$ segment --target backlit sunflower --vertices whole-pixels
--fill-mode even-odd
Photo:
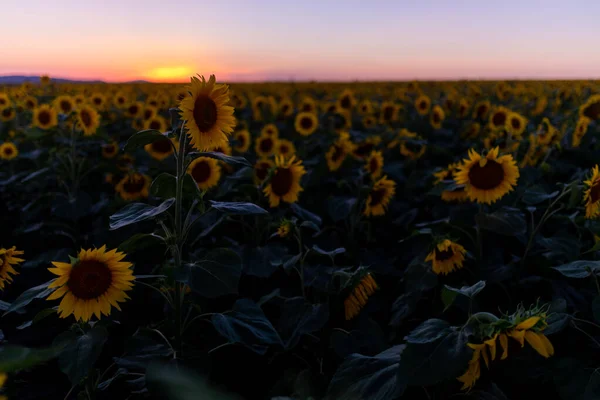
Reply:
[[[57,111],[47,104],[43,104],[34,109],[32,124],[37,127],[46,130],[56,126],[58,124]]]
[[[591,219],[597,219],[600,215],[600,177],[599,166],[597,165],[592,168],[592,176],[588,180],[584,181],[586,188],[584,193],[583,202],[585,203],[586,213],[586,218]]]
[[[547,117],[544,117],[540,123],[537,128],[537,134],[538,142],[543,145],[549,145],[557,142],[559,138],[560,134],[557,128],[553,126]]]
[[[146,198],[148,197],[150,185],[152,180],[149,176],[135,172],[124,176],[115,187],[115,190],[123,200],[130,201]]]
[[[586,103],[581,106],[579,110],[579,114],[580,116],[589,118],[591,120],[595,120],[600,119],[600,94],[597,94],[590,97],[586,102]]]
[[[279,131],[276,125],[271,123],[270,124],[266,124],[261,130],[261,136],[268,136],[272,138],[277,139],[279,136]]]
[[[325,155],[326,160],[328,167],[330,171],[334,171],[338,170],[348,155],[352,153],[353,149],[353,145],[349,138],[349,135],[346,133],[342,133],[338,139],[333,143]]]
[[[269,200],[270,207],[277,207],[281,201],[288,203],[294,203],[298,201],[299,193],[303,190],[300,184],[301,178],[306,172],[301,160],[296,160],[295,155],[288,159],[278,155],[275,159],[275,169],[270,181],[263,191]]]
[[[483,101],[481,101],[476,104],[473,109],[473,118],[476,119],[485,120],[491,108],[491,103],[487,100]]]
[[[144,108],[142,103],[138,101],[134,101],[127,106],[125,110],[127,116],[131,118],[137,118],[137,117],[141,116],[143,109]]]
[[[165,135],[164,139],[158,140],[144,146],[144,148],[150,155],[150,156],[159,161],[161,161],[169,156],[174,153],[174,146],[178,149],[178,141],[174,138],[169,138]]]
[[[294,145],[294,143],[289,140],[283,139],[279,139],[276,146],[275,154],[278,155],[285,156],[283,157],[288,158],[296,153],[296,149]]]
[[[17,157],[19,153],[19,152],[15,144],[11,142],[5,142],[0,145],[0,159],[5,160],[11,160]]]
[[[364,167],[367,172],[368,172],[373,180],[377,179],[381,176],[384,162],[383,156],[380,151],[372,151],[370,155],[367,157],[365,166]]]
[[[386,101],[381,105],[380,118],[379,122],[383,124],[389,124],[394,122],[398,120],[398,115],[400,107],[394,103],[389,101]]]
[[[86,322],[90,320],[94,314],[99,320],[102,314],[106,316],[110,315],[112,306],[120,310],[119,302],[124,302],[129,298],[125,292],[132,289],[135,278],[133,274],[132,263],[123,260],[127,255],[114,249],[106,252],[106,245],[98,249],[81,250],[77,257],[69,263],[61,262],[52,262],[55,268],[47,269],[58,277],[48,288],[57,288],[46,300],[62,299],[58,307],[59,318],[65,318],[73,314],[76,320]]]
[[[122,92],[118,92],[114,95],[113,99],[113,103],[116,107],[121,109],[125,107],[128,103],[128,97]]]
[[[373,112],[373,106],[370,100],[366,99],[362,101],[361,101],[359,105],[358,106],[358,111],[361,115],[365,116],[366,115],[371,115]]]
[[[364,140],[360,142],[356,143],[352,145],[352,154],[356,159],[360,160],[364,160],[371,152],[373,150],[381,143],[381,136],[369,136]]]
[[[164,117],[159,115],[155,115],[144,122],[144,129],[155,130],[161,132],[161,133],[166,132],[168,126],[168,122],[167,121]]]
[[[387,176],[384,176],[375,182],[368,196],[363,213],[366,216],[381,216],[385,214],[392,197],[394,196],[396,183],[394,181],[387,179]]]
[[[314,133],[318,126],[318,119],[315,113],[309,112],[300,112],[295,119],[295,128],[298,133],[304,136],[308,136]]]
[[[352,319],[357,316],[367,303],[369,298],[379,289],[377,284],[370,273],[367,273],[360,277],[359,277],[350,284],[349,291],[344,301],[344,306],[345,318],[347,321]]]
[[[345,89],[341,94],[338,99],[337,102],[337,106],[341,109],[348,111],[350,111],[354,106],[356,102],[355,98],[352,91],[348,89]]]
[[[414,105],[417,111],[421,116],[426,115],[429,111],[431,105],[431,101],[430,98],[426,95],[423,94],[416,98]]]
[[[427,146],[423,138],[416,134],[405,129],[402,129],[399,134],[398,139],[400,146],[400,153],[411,160],[416,160],[422,157],[425,153],[427,149]]]
[[[277,139],[269,136],[261,136],[256,139],[255,144],[255,150],[258,156],[263,158],[273,155],[276,148],[277,143]]]
[[[255,120],[260,121],[262,120],[264,112],[268,107],[268,105],[269,101],[267,97],[260,95],[261,96],[257,96],[252,99],[252,104],[253,116]]]
[[[245,130],[239,130],[235,132],[233,136],[234,138],[234,146],[233,148],[236,152],[243,153],[247,152],[251,144],[251,139],[249,131],[244,129]]]
[[[254,166],[254,172],[253,177],[254,183],[258,185],[264,182],[264,181],[268,176],[269,170],[275,166],[274,162],[268,159],[264,158],[257,161]]]
[[[191,78],[191,84],[188,88],[190,94],[181,101],[179,106],[182,119],[186,120],[186,127],[193,147],[200,151],[204,151],[227,141],[235,126],[234,109],[227,105],[229,101],[228,85],[216,84],[215,76],[211,75],[207,82],[203,76]]]
[[[0,120],[4,122],[6,122],[10,121],[14,119],[16,115],[15,109],[11,107],[7,106],[8,107],[0,108]]]
[[[61,114],[68,115],[74,110],[75,106],[75,105],[74,101],[72,97],[67,95],[61,95],[63,96],[59,96],[54,100],[53,105],[54,103],[54,108],[58,110]]]
[[[376,125],[377,121],[375,118],[375,117],[368,115],[370,116],[365,116],[362,118],[362,122],[363,126],[367,129],[371,129],[372,128]]]
[[[469,158],[465,159],[455,174],[455,180],[458,185],[465,185],[465,190],[470,200],[480,203],[492,204],[514,189],[517,183],[519,176],[519,170],[511,155],[498,156],[499,148],[497,147],[488,151],[486,156],[481,155],[471,148],[469,151]]]
[[[527,123],[527,119],[518,113],[514,112],[510,112],[507,119],[506,123],[506,127],[509,132],[514,136],[512,137],[520,138],[524,131]]]
[[[503,129],[507,126],[508,117],[511,111],[504,107],[500,106],[495,108],[492,112],[489,117],[489,123],[493,129]]]
[[[156,107],[150,105],[146,105],[141,114],[141,118],[143,121],[147,121],[151,119],[157,115],[158,111]]]
[[[11,101],[8,95],[9,94],[3,93],[5,92],[0,92],[0,109],[11,105]]]
[[[579,117],[572,135],[572,146],[575,148],[579,147],[582,139],[585,135],[591,122],[590,118],[584,117]]]
[[[208,190],[217,185],[221,176],[221,168],[217,159],[206,157],[198,157],[191,162],[187,171],[196,183],[199,189],[204,190]]]
[[[282,118],[287,118],[287,117],[291,116],[294,110],[294,105],[291,99],[287,97],[284,97],[279,103],[278,107],[279,115]]]
[[[95,108],[98,110],[102,110],[105,108],[107,101],[105,96],[101,93],[93,93],[90,99],[90,102],[93,106]]]
[[[435,245],[434,249],[426,257],[425,262],[431,262],[433,272],[436,274],[446,275],[456,270],[463,268],[463,262],[465,258],[466,251],[463,246],[450,240],[446,239]]]
[[[92,107],[88,105],[83,105],[78,108],[76,113],[77,123],[78,127],[83,131],[84,136],[91,136],[95,134],[100,124],[100,116],[96,110]]]
[[[50,79],[49,75],[41,75],[40,78],[40,83],[43,85],[47,85],[49,84],[51,79]]]
[[[13,267],[21,263],[26,260],[16,257],[17,256],[21,255],[25,252],[17,250],[15,246],[7,249],[5,248],[0,248],[0,290],[4,289],[6,285],[11,284],[13,276],[19,274]]]
[[[445,118],[445,113],[443,109],[438,105],[434,105],[431,111],[430,118],[430,123],[434,129],[440,129]]]
[[[36,98],[32,96],[27,96],[23,101],[23,105],[26,110],[32,111],[38,106],[38,102]]]
[[[119,151],[119,147],[117,142],[110,142],[112,143],[103,144],[102,147],[102,156],[105,158],[109,159],[113,158],[117,155]]]
[[[462,119],[465,118],[468,114],[470,108],[470,104],[468,100],[463,98],[459,100],[458,113],[458,117]]]

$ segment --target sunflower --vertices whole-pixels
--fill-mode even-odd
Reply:
[[[243,153],[247,152],[251,144],[251,139],[249,131],[244,129],[245,130],[239,130],[234,133],[234,149],[236,152]]]
[[[400,108],[399,106],[390,101],[386,101],[381,105],[380,118],[380,123],[385,124],[389,124],[396,121],[398,119],[398,115]]]
[[[465,118],[468,114],[470,108],[470,104],[468,100],[463,98],[459,100],[458,113],[458,117],[462,119]]]
[[[510,112],[507,119],[506,123],[506,127],[509,132],[514,136],[512,137],[520,138],[524,131],[527,123],[527,119],[518,113],[514,112]]]
[[[434,129],[440,129],[445,118],[445,113],[443,109],[438,105],[434,105],[431,112],[430,117],[430,123]]]
[[[337,101],[337,106],[342,109],[345,110],[350,111],[354,106],[356,102],[352,91],[348,89],[345,89],[339,97]]]
[[[230,95],[230,105],[237,109],[244,109],[247,105],[247,99],[243,96],[240,95],[236,93],[231,92]]]
[[[90,102],[95,108],[99,110],[103,110],[106,104],[106,97],[101,93],[93,93],[90,99]]]
[[[324,114],[332,114],[334,113],[339,109],[335,102],[324,102],[321,104],[321,108]],[[311,111],[304,111],[307,112],[313,112]]]
[[[10,121],[14,119],[16,114],[14,108],[10,107],[6,106],[8,107],[0,108],[0,120],[4,122],[6,122]]]
[[[277,143],[277,139],[273,138],[269,136],[264,136],[260,135],[256,140],[255,147],[256,152],[259,157],[267,157],[272,156],[276,148]]]
[[[165,135],[164,139],[158,140],[144,146],[144,149],[149,153],[151,157],[159,161],[161,161],[169,156],[174,153],[174,147],[178,149],[178,141],[174,138],[169,138]]]
[[[75,105],[74,101],[71,96],[63,95],[62,96],[58,96],[54,101],[54,108],[55,108],[65,115],[69,115],[74,109]]]
[[[151,119],[157,115],[158,111],[156,107],[154,106],[147,105],[143,110],[141,114],[141,118],[143,121],[147,121]]]
[[[276,125],[271,123],[266,125],[261,129],[261,136],[267,136],[276,139],[279,137],[279,131]]]
[[[119,148],[118,143],[113,141],[113,142],[105,144],[102,145],[102,156],[105,158],[109,159],[113,158],[118,154],[119,150]]]
[[[36,98],[32,96],[28,96],[23,100],[23,104],[24,108],[30,111],[33,111],[38,106],[38,102]]]
[[[221,176],[221,168],[217,159],[206,157],[198,157],[191,162],[188,168],[187,172],[195,181],[199,189],[204,190],[208,190],[217,185]]]
[[[187,132],[191,139],[191,145],[198,150],[204,151],[227,141],[235,126],[234,109],[227,105],[229,101],[228,86],[223,84],[216,84],[215,76],[211,75],[208,81],[201,75],[201,80],[196,77],[192,77],[190,86],[188,86],[189,94],[181,101],[179,106],[182,119],[186,120]]]
[[[0,389],[3,387],[7,379],[7,374],[3,372],[0,372]],[[2,395],[0,395],[0,400],[7,400],[7,397]]]
[[[4,248],[0,248],[0,290],[4,289],[5,285],[12,283],[12,275],[17,275],[18,273],[13,267],[23,262],[25,260],[14,256],[22,255],[25,252],[17,250],[15,246],[8,249]]]
[[[586,103],[581,106],[579,110],[579,114],[580,116],[589,118],[591,120],[596,120],[600,118],[600,95],[598,94],[590,97],[586,102]]]
[[[126,115],[131,118],[136,118],[140,116],[142,112],[143,108],[143,107],[142,103],[138,101],[134,101],[127,106],[125,112],[126,110]]]
[[[296,149],[293,142],[289,140],[283,139],[279,139],[276,146],[275,153],[276,155],[280,155],[286,157],[284,158],[288,158],[296,153]]]
[[[270,207],[277,207],[281,201],[288,203],[294,203],[298,201],[299,193],[303,190],[300,184],[301,178],[306,172],[301,160],[296,160],[295,155],[288,159],[282,156],[276,156],[275,161],[275,168],[270,181],[263,191],[265,195],[269,198]]]
[[[34,110],[32,124],[37,127],[46,130],[52,128],[58,124],[58,120],[56,110],[51,107],[51,106],[46,104],[42,104]]]
[[[377,122],[375,118],[372,116],[365,116],[362,118],[362,122],[363,126],[367,129],[370,129],[374,127],[375,126]]]
[[[11,142],[5,142],[0,145],[0,159],[5,160],[11,160],[17,157],[19,153],[19,152],[15,144]]]
[[[252,104],[253,116],[255,120],[260,121],[261,121],[263,116],[263,112],[266,108],[268,105],[269,101],[267,97],[260,95],[261,96],[257,96],[252,99]]]
[[[7,107],[11,105],[11,102],[9,97],[8,94],[4,93],[5,92],[0,92],[0,108],[2,108]]]
[[[476,119],[485,120],[491,108],[491,106],[490,102],[486,100],[487,101],[481,101],[476,104],[473,110],[473,118]]]
[[[101,314],[108,316],[111,312],[111,306],[121,310],[118,303],[130,299],[125,292],[132,289],[134,278],[131,262],[122,261],[127,255],[114,249],[106,252],[106,245],[98,249],[81,250],[76,258],[72,258],[70,263],[60,262],[52,262],[55,268],[47,268],[51,272],[59,277],[48,286],[55,289],[46,300],[62,299],[58,307],[59,318],[65,318],[72,314],[78,320],[86,322],[90,320],[94,314],[100,320]]]
[[[280,223],[277,230],[277,235],[282,238],[283,238],[287,237],[290,233],[292,229],[293,226],[291,221],[287,219],[283,219]]]
[[[115,188],[116,191],[123,200],[130,201],[146,198],[148,197],[150,185],[152,180],[149,176],[134,172],[135,173],[128,174],[119,181]]]
[[[254,171],[253,178],[254,182],[258,185],[264,182],[268,176],[269,172],[275,165],[275,163],[268,159],[264,158],[257,161],[254,166]]]
[[[512,153],[517,151],[520,145],[521,141],[519,140],[515,140],[511,137],[503,130],[493,130],[484,140],[484,146],[487,150],[495,147],[499,147],[499,150],[503,153]]]
[[[125,107],[128,103],[128,97],[122,92],[118,92],[114,95],[113,100],[113,102],[116,107],[121,109]]]
[[[489,117],[489,124],[494,130],[503,129],[506,127],[509,114],[512,112],[506,108],[501,106],[495,108],[492,112]]]
[[[535,117],[541,115],[545,110],[548,104],[548,98],[545,96],[539,96],[536,101],[535,106],[531,112],[531,115]]]
[[[559,132],[557,128],[553,126],[547,117],[544,117],[540,123],[537,128],[537,135],[539,143],[543,145],[549,145],[553,143],[556,143],[559,136]]]
[[[395,193],[395,182],[387,179],[387,176],[384,176],[375,182],[368,196],[363,213],[366,216],[381,216],[385,214],[387,207]]]
[[[586,188],[584,195],[583,200],[585,204],[586,212],[586,218],[591,219],[597,219],[600,215],[600,175],[599,166],[597,165],[592,168],[592,176],[588,180],[584,181]]]
[[[361,101],[359,105],[358,106],[358,111],[362,116],[371,115],[373,112],[373,106],[370,100],[366,99],[362,101]]]
[[[425,262],[432,262],[432,269],[435,274],[439,274],[446,275],[454,271],[462,268],[465,257],[466,251],[463,246],[450,240],[446,239],[435,245],[434,249],[427,255]]]
[[[46,85],[50,83],[50,77],[47,75],[44,75],[40,76],[40,82],[42,85]]]
[[[519,170],[511,155],[498,156],[499,148],[495,147],[489,151],[485,157],[481,155],[471,148],[469,151],[469,158],[464,160],[455,175],[455,182],[460,185],[465,185],[465,190],[470,200],[480,203],[492,204],[514,189],[517,183],[519,176]]]
[[[294,110],[294,105],[291,99],[287,97],[284,97],[279,103],[278,108],[279,116],[282,118],[286,118],[292,115],[292,114]]]
[[[81,105],[85,103],[85,96],[82,94],[78,94],[73,97],[73,101],[74,100],[76,106],[77,106]]]
[[[315,100],[313,98],[309,97],[304,97],[304,98],[300,104],[299,109],[300,112],[304,112],[313,113],[317,112],[317,104]]]
[[[334,171],[338,170],[346,158],[348,154],[352,153],[353,149],[353,143],[349,140],[349,136],[347,133],[343,133],[331,146],[327,152],[325,156],[328,167],[330,171]]]
[[[144,129],[153,130],[155,130],[161,132],[166,132],[168,125],[167,120],[163,117],[159,115],[155,115],[144,122]]]
[[[379,143],[381,143],[381,137],[377,136],[368,136],[365,140],[358,143],[352,145],[352,155],[358,160],[364,160]]]
[[[411,160],[416,160],[423,156],[427,150],[427,146],[424,142],[423,138],[416,134],[405,129],[402,129],[399,134],[400,153]]]
[[[379,288],[376,282],[370,273],[367,273],[357,280],[356,284],[352,286],[344,302],[345,320],[350,320],[357,316],[367,303],[369,299]]]
[[[426,115],[429,111],[431,105],[431,101],[429,97],[426,95],[422,94],[416,99],[414,104],[416,109],[418,113],[422,116]]]
[[[309,112],[300,112],[295,119],[295,128],[298,133],[304,136],[308,136],[314,133],[318,126],[318,119],[315,113]]]
[[[370,175],[373,180],[377,179],[381,176],[383,167],[384,161],[381,151],[377,151],[373,150],[366,160],[366,163],[364,167],[365,169]]]
[[[134,161],[133,157],[128,154],[124,154],[118,158],[116,162],[116,165],[119,170],[124,171],[128,171],[133,165]]]
[[[591,122],[590,118],[584,117],[579,117],[574,130],[572,138],[572,147],[579,147],[581,140],[586,133]]]
[[[100,124],[100,116],[97,111],[92,107],[87,105],[83,105],[77,109],[76,115],[78,127],[83,131],[84,136],[90,136],[95,134]]]

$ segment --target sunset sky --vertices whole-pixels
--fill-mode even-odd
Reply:
[[[31,75],[48,74],[55,77],[117,81],[144,79],[155,81],[181,81],[196,73],[207,74],[216,73],[219,80],[237,81],[278,80],[381,80],[483,78],[600,78],[600,53],[598,49],[600,0],[529,0],[493,2],[482,0],[322,0],[318,1],[246,0],[181,0],[172,2],[161,0],[54,0],[2,0],[0,22],[0,75]]]

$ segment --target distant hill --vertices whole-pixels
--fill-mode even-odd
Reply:
[[[25,82],[30,82],[39,83],[41,77],[37,76],[30,76],[12,75],[10,76],[0,76],[0,85],[10,85],[14,84],[16,85],[21,84]],[[100,80],[76,80],[60,78],[55,78],[51,77],[52,82],[59,83],[107,83]],[[148,81],[140,80],[137,80],[129,82],[124,83],[149,83]]]

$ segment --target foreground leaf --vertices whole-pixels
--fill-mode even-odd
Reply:
[[[262,208],[255,204],[246,202],[222,202],[210,200],[211,207],[217,210],[233,215],[261,215],[268,214],[268,212]]]
[[[24,292],[9,306],[4,315],[7,315],[8,313],[17,311],[23,308],[27,305],[32,301],[36,299],[44,299],[50,295],[55,289],[53,288],[47,288],[51,283],[55,281],[55,278],[45,283],[29,289]]]
[[[227,249],[215,249],[206,254],[202,260],[188,265],[189,281],[188,283],[192,290],[207,298],[214,298],[228,294],[238,294],[238,285],[242,272],[242,261],[238,254],[231,250]]]
[[[124,148],[124,152],[131,152],[148,144],[161,140],[169,140],[166,136],[159,131],[155,130],[144,130],[136,133],[131,136],[127,142]]]
[[[118,212],[110,216],[110,230],[115,230],[125,226],[151,218],[161,214],[171,207],[174,203],[176,199],[172,198],[165,201],[156,207],[142,203],[134,203],[126,206]]]
[[[65,346],[58,359],[61,371],[67,375],[72,384],[77,384],[88,375],[101,353],[105,342],[108,338],[108,331],[102,326],[96,325],[86,333],[79,336],[71,331],[66,332],[60,335],[55,339],[54,343],[58,345],[62,344]]]

